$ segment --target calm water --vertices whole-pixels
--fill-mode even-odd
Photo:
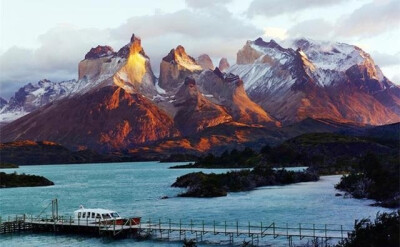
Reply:
[[[341,224],[350,229],[354,226],[354,220],[366,217],[374,217],[378,211],[388,211],[384,208],[368,206],[373,202],[368,200],[345,199],[341,197],[335,197],[336,191],[333,186],[339,181],[340,176],[323,176],[319,182],[310,182],[284,186],[263,187],[250,192],[231,193],[226,197],[206,199],[188,198],[180,198],[174,197],[183,190],[169,187],[177,177],[200,169],[168,169],[168,167],[179,163],[138,162],[140,163],[122,163],[70,165],[23,166],[18,169],[4,169],[6,173],[14,172],[41,175],[46,177],[55,182],[55,186],[45,187],[0,189],[0,214],[4,220],[10,215],[26,213],[37,215],[48,205],[52,198],[59,198],[59,214],[64,215],[69,215],[81,205],[92,208],[106,208],[116,210],[123,216],[140,216],[144,219],[170,218],[175,220],[186,219],[213,221],[239,221],[245,224],[249,221],[253,222],[306,223]],[[181,243],[170,243],[150,241],[140,242],[135,242],[131,239],[113,241],[106,239],[75,236],[58,236],[41,234],[29,235],[0,236],[0,246],[100,246],[104,245],[121,246],[135,245],[148,246],[181,246]],[[203,171],[207,173],[214,172],[218,173],[227,171],[222,169],[214,170],[208,169]],[[171,198],[162,200],[163,195]]]

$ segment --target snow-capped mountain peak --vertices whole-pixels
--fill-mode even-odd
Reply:
[[[318,67],[322,69],[327,69],[331,70],[344,71],[351,67],[352,65],[357,64],[363,64],[366,59],[371,59],[370,55],[366,53],[358,47],[351,45],[343,43],[332,42],[324,41],[315,41],[310,39],[306,39],[302,39],[294,40],[292,44],[293,48],[300,48],[314,64]]]
[[[46,78],[35,83],[29,83],[19,89],[9,101],[9,102],[2,107],[0,111],[0,122],[10,122],[27,114],[49,103],[62,98],[69,96],[73,88],[77,86],[77,80],[72,80],[57,82],[52,82]]]
[[[394,121],[400,119],[399,95],[399,88],[387,79],[368,53],[355,46],[342,43],[316,41],[307,39],[299,39],[291,42],[289,48],[284,48],[274,41],[266,42],[260,38],[254,41],[247,41],[243,48],[237,53],[237,63],[229,68],[228,72],[239,75],[243,79],[246,90],[252,100],[259,104],[279,120],[286,122],[291,122],[308,117],[314,117],[329,118],[337,120],[347,120],[364,123],[381,124]],[[374,101],[376,108],[372,109],[363,103],[349,102],[354,101],[354,97],[362,98],[366,101]],[[285,99],[286,105],[282,108],[282,99]],[[390,106],[390,110],[384,108]]]

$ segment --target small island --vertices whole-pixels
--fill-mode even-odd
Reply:
[[[19,166],[15,164],[10,163],[6,163],[0,162],[0,169],[16,168],[19,168]]]
[[[53,185],[54,185],[54,183],[46,178],[42,176],[31,175],[21,174],[17,174],[16,172],[9,174],[3,173],[5,172],[0,172],[0,188],[24,187],[48,186]]]
[[[268,166],[258,166],[251,170],[247,169],[220,174],[205,174],[202,172],[190,173],[177,178],[175,183],[171,185],[174,187],[187,188],[187,192],[177,195],[181,197],[217,197],[226,196],[228,192],[232,192],[249,191],[257,187],[276,185],[284,185],[301,182],[318,181],[319,177],[318,174],[310,170],[299,172],[288,171],[283,169],[279,170],[275,170]]]

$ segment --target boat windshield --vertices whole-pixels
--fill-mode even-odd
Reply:
[[[108,215],[110,214],[102,214],[103,218],[103,219],[107,219],[112,218]]]
[[[114,218],[115,218],[119,217],[118,213],[113,212],[112,214],[111,212],[111,216]]]

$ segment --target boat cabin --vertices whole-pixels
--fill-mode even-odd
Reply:
[[[74,219],[78,221],[99,222],[99,221],[112,220],[117,220],[122,219],[117,212],[105,209],[98,209],[100,208],[94,209],[87,209],[82,206],[81,206],[79,210],[74,211]]]

